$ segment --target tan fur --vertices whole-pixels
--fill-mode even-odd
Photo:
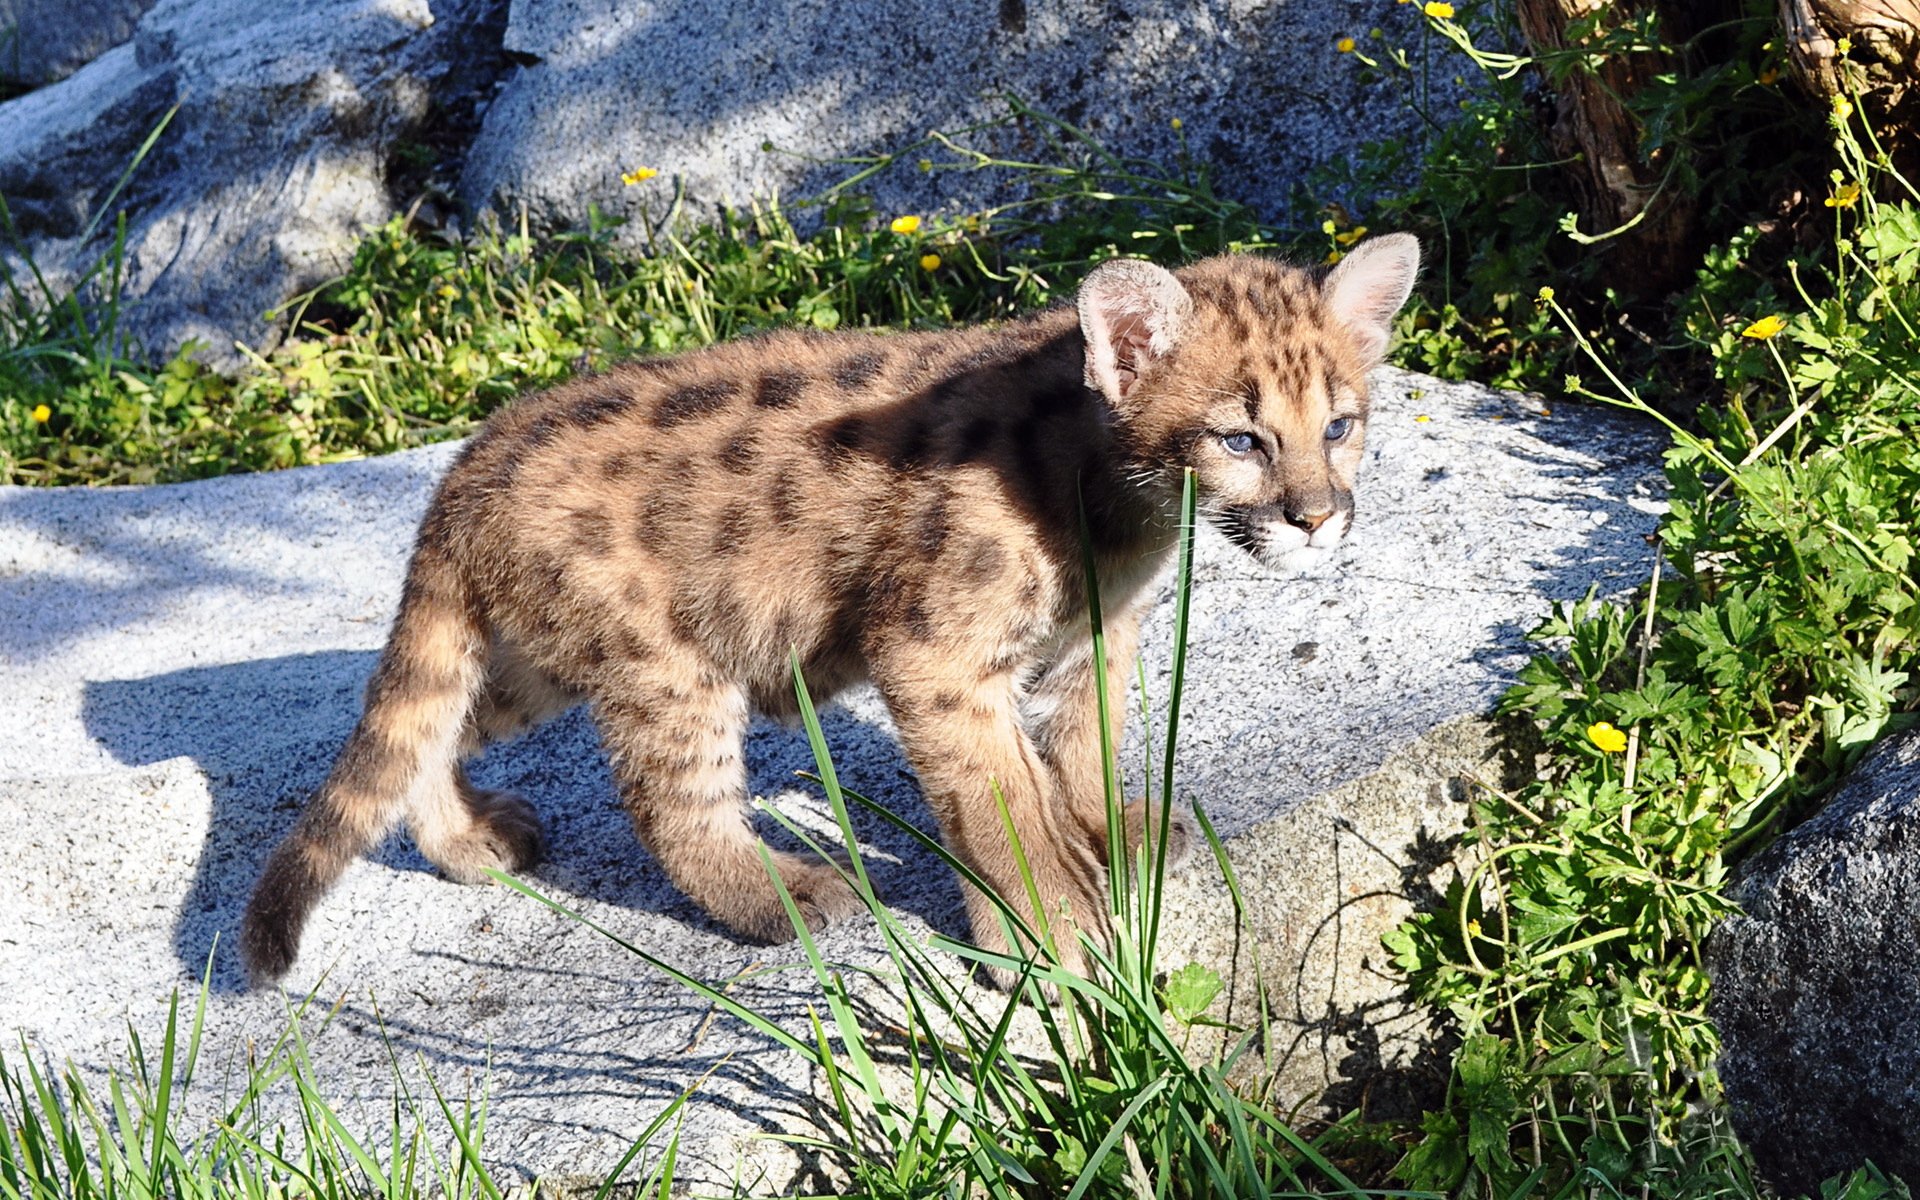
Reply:
[[[1196,470],[1206,512],[1239,544],[1277,565],[1301,565],[1347,529],[1364,431],[1367,379],[1418,258],[1409,238],[1365,245],[1333,276],[1247,257],[1208,260],[1172,276],[1146,264],[1108,264],[1089,278],[1078,303],[1000,327],[891,335],[779,332],[670,359],[634,363],[524,399],[491,419],[448,472],[424,520],[394,632],[369,688],[366,711],[328,781],[269,865],[250,905],[243,944],[256,977],[276,977],[292,962],[304,916],[346,864],[404,818],[423,853],[460,881],[527,865],[540,850],[539,828],[525,802],[473,788],[457,764],[487,744],[582,700],[591,706],[637,834],[679,886],[724,924],[754,939],[784,938],[791,929],[746,820],[742,735],[752,710],[792,716],[791,646],[816,698],[871,678],[894,714],[906,752],[950,847],[1006,897],[1026,901],[992,789],[1000,789],[1050,917],[1104,934],[1105,819],[1079,516],[1084,506],[1100,579],[1116,730],[1139,629],[1174,545],[1182,468]],[[813,925],[855,912],[857,902],[829,865],[775,854],[781,877]],[[985,945],[1006,946],[993,907],[970,894],[974,933]],[[1251,434],[1259,449],[1237,454],[1223,437]],[[1345,416],[1351,432],[1329,441],[1329,422]],[[1064,961],[1081,966],[1072,937],[1061,938]]]

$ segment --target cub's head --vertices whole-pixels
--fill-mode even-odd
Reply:
[[[1129,468],[1138,476],[1173,484],[1187,466],[1196,471],[1201,509],[1224,534],[1268,566],[1295,571],[1315,566],[1329,555],[1352,525],[1354,480],[1361,460],[1368,410],[1367,375],[1385,356],[1393,317],[1407,299],[1419,267],[1419,242],[1407,233],[1366,240],[1326,273],[1247,256],[1208,259],[1175,273],[1142,261],[1116,260],[1095,268],[1078,291],[1078,309],[1086,346],[1086,380],[1110,403]]]

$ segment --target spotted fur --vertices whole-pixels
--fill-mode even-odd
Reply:
[[[1312,566],[1348,531],[1367,415],[1367,381],[1418,265],[1414,240],[1402,234],[1365,243],[1329,274],[1250,257],[1213,258],[1172,274],[1142,262],[1108,262],[1088,276],[1076,303],[998,327],[889,335],[788,331],[616,369],[522,399],[493,417],[448,471],[423,521],[391,637],[368,687],[364,713],[323,786],[268,862],[245,917],[242,948],[256,980],[279,978],[293,962],[305,918],[349,862],[405,821],[423,853],[457,881],[530,866],[541,850],[540,826],[524,800],[474,788],[459,764],[481,748],[580,702],[590,706],[637,834],[679,887],[725,925],[752,939],[780,939],[792,929],[746,819],[742,736],[752,710],[792,715],[791,649],[817,697],[870,678],[886,701],[946,841],[1005,897],[1026,896],[992,790],[1002,795],[1049,916],[1103,937],[1106,855],[1095,672],[1123,695],[1141,614],[1153,599],[1177,536],[1177,498],[1185,468],[1196,472],[1205,513],[1237,544],[1277,568]],[[772,861],[809,924],[819,925],[859,907],[831,866],[777,853]],[[1091,661],[1079,513],[1086,513],[1108,636],[1106,662]],[[1005,945],[991,904],[969,894],[975,934],[986,945]]]

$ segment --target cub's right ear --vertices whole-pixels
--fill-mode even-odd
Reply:
[[[1192,301],[1185,289],[1169,271],[1145,261],[1117,259],[1102,264],[1089,274],[1078,291],[1078,312],[1086,346],[1085,381],[1117,406],[1127,401],[1150,366],[1169,352],[1182,333],[1192,310]]]

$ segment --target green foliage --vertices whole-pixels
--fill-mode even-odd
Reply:
[[[1920,410],[1920,291],[1914,284],[1920,194],[1864,150],[1852,125],[1836,122],[1832,243],[1783,266],[1783,279],[1744,289],[1746,310],[1688,324],[1685,334],[1725,388],[1725,406],[1702,409],[1696,430],[1678,426],[1620,380],[1605,351],[1548,292],[1541,306],[1561,320],[1572,348],[1611,382],[1605,395],[1569,377],[1566,391],[1665,421],[1676,439],[1666,458],[1670,509],[1662,524],[1658,574],[1630,607],[1593,600],[1562,606],[1535,634],[1556,651],[1530,662],[1501,706],[1541,740],[1539,778],[1511,795],[1487,791],[1475,805],[1470,840],[1479,864],[1450,890],[1441,910],[1414,918],[1387,941],[1420,996],[1450,1011],[1463,1036],[1447,1108],[1431,1115],[1399,1171],[1409,1184],[1492,1196],[1536,1178],[1571,1187],[1609,1145],[1621,1169],[1602,1171],[1616,1188],[1655,1187],[1684,1159],[1695,1111],[1719,1102],[1702,946],[1713,925],[1733,909],[1724,891],[1731,866],[1812,807],[1878,736],[1909,723],[1920,698],[1920,585],[1913,543],[1920,525],[1920,459],[1913,428]],[[1704,267],[1698,297],[1728,294],[1721,272],[1751,249],[1746,234]]]
[[[1400,316],[1398,361],[1411,369],[1499,386],[1551,391],[1582,356],[1573,339],[1532,300],[1543,285],[1565,294],[1577,324],[1656,401],[1677,403],[1697,394],[1704,357],[1667,330],[1693,316],[1719,322],[1781,253],[1794,230],[1774,220],[1765,239],[1753,233],[1753,222],[1822,170],[1827,145],[1819,115],[1789,93],[1771,0],[1738,0],[1738,19],[1711,24],[1682,38],[1661,28],[1651,7],[1637,14],[1603,3],[1566,29],[1566,49],[1522,53],[1511,0],[1458,6],[1458,17],[1423,17],[1417,4],[1394,10],[1394,19],[1414,28],[1375,29],[1354,57],[1383,85],[1409,94],[1423,122],[1420,136],[1367,146],[1350,160],[1333,162],[1309,187],[1315,196],[1340,195],[1358,210],[1335,218],[1417,232],[1428,249],[1430,282]],[[1745,233],[1744,254],[1708,254],[1699,285],[1670,296],[1646,293],[1630,273],[1609,268],[1621,230],[1582,229],[1575,218],[1581,202],[1564,159],[1550,146],[1541,78],[1554,82],[1594,71],[1608,59],[1644,52],[1664,54],[1675,70],[1640,73],[1638,89],[1622,96],[1658,193],[1695,211],[1701,251]],[[1457,112],[1443,111],[1433,99],[1439,78],[1461,85]]]

